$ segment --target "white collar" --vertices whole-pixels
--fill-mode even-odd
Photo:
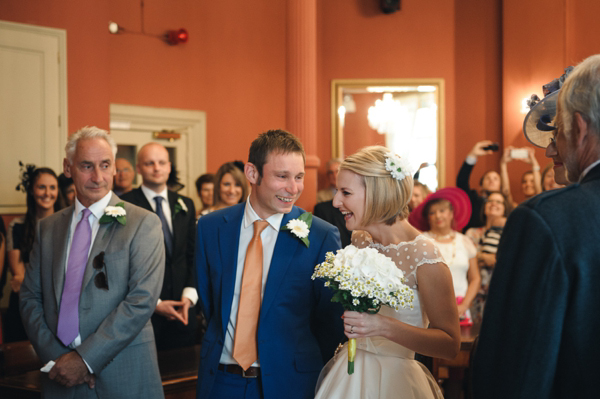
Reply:
[[[104,210],[108,205],[111,199],[112,191],[109,191],[103,198],[89,206],[88,208],[95,217],[99,220],[104,214]],[[79,215],[82,210],[86,209],[76,197],[75,206],[75,215]]]
[[[250,196],[248,196],[244,212],[243,223],[243,228],[247,228],[251,226],[256,220],[263,220],[257,214],[253,208],[250,202]],[[273,229],[278,232],[284,215],[283,213],[276,213],[267,218],[266,220]]]
[[[168,191],[166,185],[165,187],[162,191],[158,193],[145,186],[143,184],[140,186],[142,191],[146,197],[149,201],[150,203],[155,197],[159,196],[163,198],[168,202],[168,197],[167,193]]]
[[[598,160],[594,162],[587,167],[585,169],[581,174],[579,180],[580,183],[583,179],[592,168],[599,164],[600,164],[600,160]]]

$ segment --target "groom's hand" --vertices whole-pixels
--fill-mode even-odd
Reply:
[[[187,324],[187,322],[182,316],[177,309],[184,306],[184,302],[181,301],[167,300],[162,301],[156,306],[155,311],[157,314],[167,318],[169,320],[180,320],[183,324]]]

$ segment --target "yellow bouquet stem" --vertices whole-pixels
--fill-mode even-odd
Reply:
[[[354,373],[354,362],[356,354],[357,345],[355,337],[348,340],[348,374],[350,375]]]

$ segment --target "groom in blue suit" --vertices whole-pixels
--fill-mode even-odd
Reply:
[[[196,258],[200,304],[208,324],[202,345],[196,398],[312,398],[319,373],[326,361],[332,356],[337,345],[344,340],[341,316],[344,311],[339,304],[331,302],[331,292],[318,280],[311,280],[314,266],[323,261],[326,252],[340,249],[340,238],[336,228],[318,218],[314,218],[308,234],[309,246],[290,231],[281,229],[291,220],[298,218],[305,211],[294,206],[303,189],[305,155],[302,145],[296,137],[282,130],[272,130],[260,135],[251,145],[248,162],[245,166],[245,174],[252,187],[251,194],[246,202],[203,216],[198,223]],[[258,238],[262,272],[258,279],[255,328],[247,341],[243,341],[241,332],[252,317],[243,316],[248,309],[247,279],[251,269],[246,262],[255,254],[254,242]],[[243,362],[239,353],[252,353]],[[263,225],[260,229],[253,235],[257,225]]]

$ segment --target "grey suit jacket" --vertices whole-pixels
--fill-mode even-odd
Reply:
[[[162,286],[165,258],[162,232],[159,218],[154,214],[125,202],[126,226],[117,223],[101,224],[92,246],[84,275],[79,307],[81,345],[75,349],[93,370],[96,377],[96,392],[83,385],[68,389],[44,377],[44,393],[46,397],[126,397],[163,398],[163,391],[157,364],[153,332],[149,320],[154,310]],[[44,364],[70,351],[56,336],[59,308],[64,283],[69,229],[74,207],[72,206],[40,221],[25,278],[21,288],[20,305],[24,326],[37,353]],[[102,270],[107,274],[108,290],[96,287],[93,277]],[[100,252],[105,252],[104,258],[105,268],[96,271],[91,263]],[[113,193],[109,205],[115,205],[121,200]]]

